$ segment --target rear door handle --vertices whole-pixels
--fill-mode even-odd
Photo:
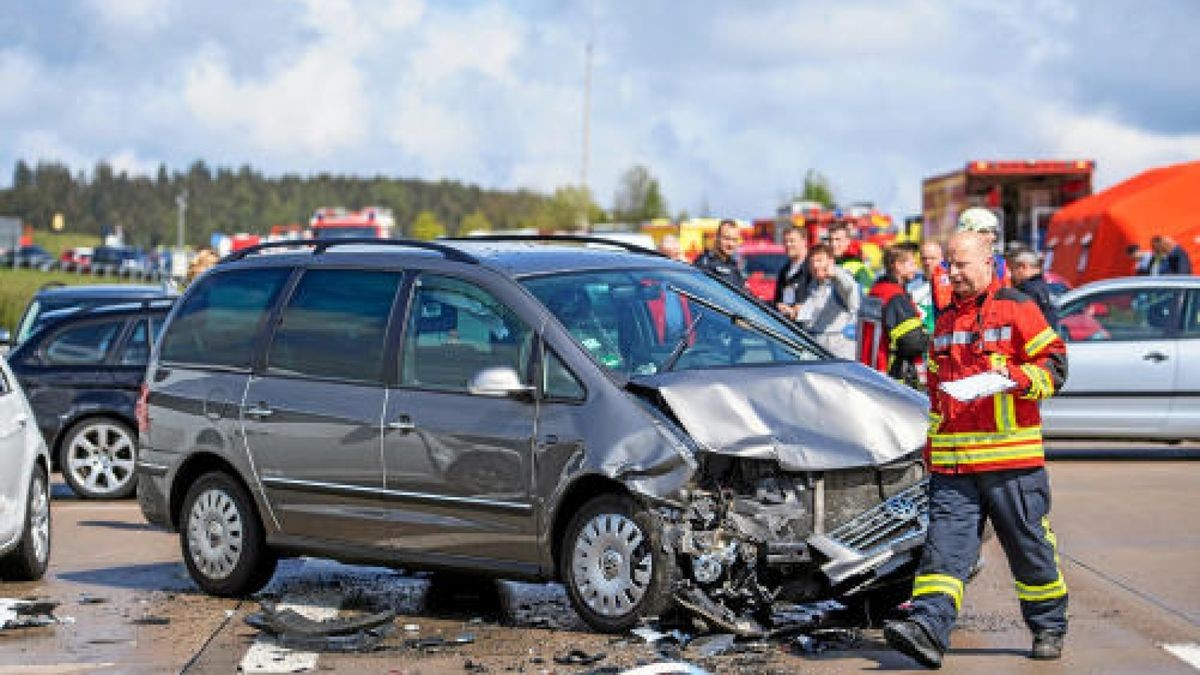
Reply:
[[[403,415],[385,425],[388,430],[399,431],[407,433],[415,430],[416,426],[409,416]]]
[[[1143,355],[1143,359],[1148,361],[1159,362],[1163,361],[1168,360],[1168,357],[1162,353],[1157,351],[1153,351],[1147,353]]]
[[[555,434],[549,434],[543,437],[542,442],[545,445],[555,445],[559,443],[559,437]]]
[[[268,417],[274,414],[274,411],[268,407],[264,403],[260,403],[255,407],[246,409],[245,414],[253,417],[262,418]]]

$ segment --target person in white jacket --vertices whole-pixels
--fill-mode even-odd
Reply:
[[[856,341],[850,333],[855,325],[861,301],[861,290],[853,275],[835,263],[833,252],[827,245],[819,244],[810,249],[808,259],[813,280],[807,299],[798,309],[796,319],[819,343],[839,358],[854,359],[856,352]]]

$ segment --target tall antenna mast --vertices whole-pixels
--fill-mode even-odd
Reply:
[[[580,220],[584,233],[590,229],[589,216],[588,167],[590,139],[591,72],[592,68],[593,45],[590,38],[585,48],[585,69],[581,164],[581,185],[583,193],[582,204],[582,211]]]

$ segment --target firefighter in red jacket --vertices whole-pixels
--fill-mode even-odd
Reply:
[[[890,246],[885,250],[883,258],[885,273],[872,286],[869,295],[882,301],[882,333],[874,363],[879,370],[886,367],[887,375],[919,389],[924,383],[920,370],[929,339],[919,311],[906,290],[906,285],[917,275],[916,247],[906,244]]]
[[[1034,634],[1031,656],[1037,659],[1059,659],[1067,626],[1067,589],[1058,563],[1057,542],[1049,522],[1050,488],[1044,462],[1038,401],[1053,395],[1064,383],[1067,370],[1065,343],[1046,323],[1036,303],[1018,291],[1002,287],[995,275],[990,248],[981,233],[961,232],[952,237],[949,248],[950,273],[955,295],[951,306],[938,317],[928,369],[931,416],[926,458],[930,468],[928,537],[914,584],[912,612],[906,620],[889,622],[885,627],[887,643],[929,668],[939,667],[961,604],[964,584],[977,559],[985,520],[990,520],[1008,559],[1024,620]],[[939,388],[939,384],[990,371],[1005,375],[1016,384],[1005,391],[971,400],[958,400]]]

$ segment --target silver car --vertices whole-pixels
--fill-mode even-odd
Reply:
[[[1044,434],[1057,437],[1117,437],[1174,440],[1200,437],[1200,276],[1144,276],[1097,281],[1066,293],[1059,300],[1060,332],[1068,344],[1070,375],[1062,392],[1042,404]]]
[[[48,474],[49,460],[47,449],[34,421],[34,416],[20,387],[5,361],[0,357],[0,468],[0,540],[0,579],[7,581],[29,581],[41,578],[47,568],[50,550],[50,500]]]

